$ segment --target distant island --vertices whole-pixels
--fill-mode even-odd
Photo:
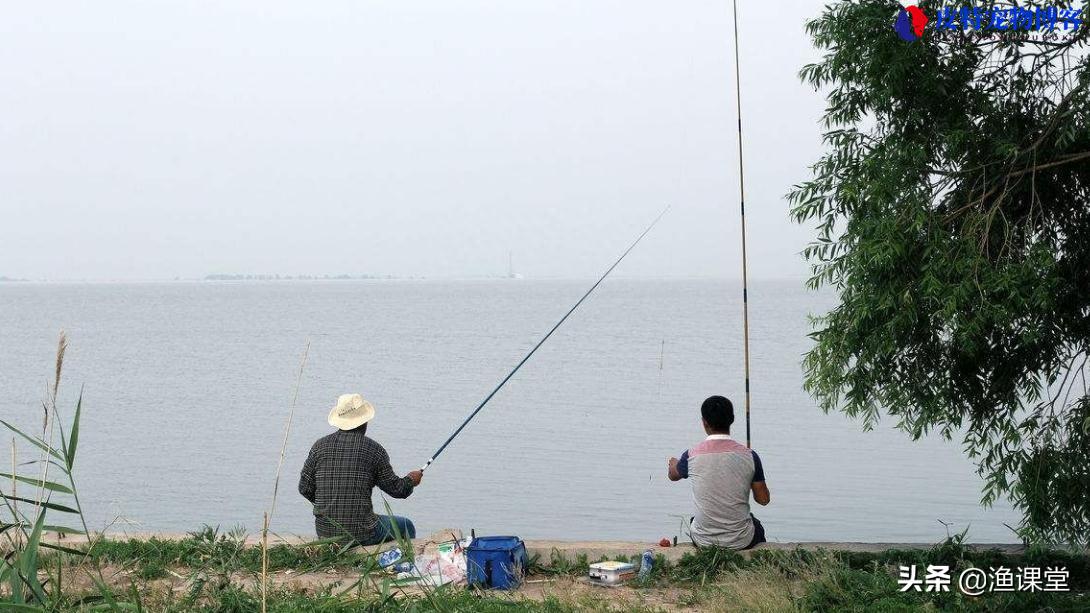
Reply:
[[[415,279],[424,277],[402,277],[391,275],[373,275],[369,274],[353,275],[346,274],[334,275],[290,275],[268,274],[210,274],[203,277],[204,281],[300,281],[323,280],[381,280],[404,279]]]
[[[0,282],[28,282],[28,279],[20,278],[13,278],[5,276],[0,275]]]

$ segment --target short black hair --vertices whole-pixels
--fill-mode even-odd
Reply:
[[[708,398],[704,401],[701,407],[701,413],[703,418],[711,428],[716,431],[729,433],[730,428],[734,421],[734,410],[731,401],[725,397],[716,395]]]

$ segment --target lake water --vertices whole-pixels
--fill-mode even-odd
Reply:
[[[311,507],[295,492],[299,470],[312,441],[330,431],[324,419],[339,393],[359,391],[378,408],[368,434],[386,446],[399,473],[418,467],[587,287],[588,281],[482,280],[115,284],[0,284],[0,415],[30,429],[41,423],[40,402],[52,373],[57,330],[64,328],[71,338],[59,401],[68,416],[83,385],[84,411],[77,468],[82,500],[94,526],[179,532],[208,524],[257,530],[271,496],[276,465],[301,355],[309,338],[311,345],[288,447],[273,530],[312,535]],[[423,534],[446,526],[534,538],[655,540],[676,533],[691,507],[689,485],[665,479],[666,459],[703,439],[698,406],[707,395],[723,393],[743,405],[740,286],[729,281],[609,279],[564,325],[431,467],[412,499],[391,502],[395,512],[411,516]],[[773,541],[935,541],[965,527],[972,541],[1007,542],[1018,517],[1005,503],[986,510],[978,506],[981,482],[956,442],[931,439],[913,443],[888,421],[871,433],[839,414],[824,415],[802,389],[800,358],[809,345],[807,315],[822,313],[834,297],[806,291],[800,283],[755,281],[751,287],[753,445],[762,455],[773,504],[756,510]],[[0,438],[5,458],[10,437]]]

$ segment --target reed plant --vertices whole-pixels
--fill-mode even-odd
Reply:
[[[89,571],[99,591],[98,597],[107,605],[117,605],[117,601],[107,587],[96,559],[86,553],[93,547],[95,538],[88,529],[73,471],[78,447],[83,398],[81,389],[68,431],[58,415],[57,400],[68,342],[63,330],[59,335],[53,380],[42,403],[43,415],[41,435],[28,433],[5,420],[0,420],[2,425],[38,452],[38,458],[22,465],[37,469],[37,476],[19,474],[13,445],[13,468],[9,476],[11,493],[0,492],[7,519],[0,524],[0,532],[7,537],[8,550],[0,561],[0,585],[6,586],[0,594],[0,608],[24,611],[56,610],[65,602],[64,585],[64,565],[60,556],[46,556],[49,552],[70,556],[79,561],[78,570]],[[49,541],[46,534],[84,536],[87,547],[84,551]],[[18,484],[28,485],[31,491],[19,493]],[[57,558],[57,565],[44,565],[49,558]],[[53,515],[61,515],[61,523],[51,523]],[[66,520],[73,520],[80,525],[72,528]]]
[[[299,393],[306,364],[309,355],[310,341],[308,340],[305,347],[298,374],[288,416],[276,469],[270,506],[263,516],[261,539],[262,564],[261,575],[262,613],[267,612],[268,561],[268,539],[272,518],[275,512],[281,474]]]

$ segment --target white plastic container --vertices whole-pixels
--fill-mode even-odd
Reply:
[[[612,586],[619,585],[636,577],[637,573],[637,569],[635,565],[628,563],[611,561],[594,563],[589,565],[589,578],[591,582],[603,585]]]

